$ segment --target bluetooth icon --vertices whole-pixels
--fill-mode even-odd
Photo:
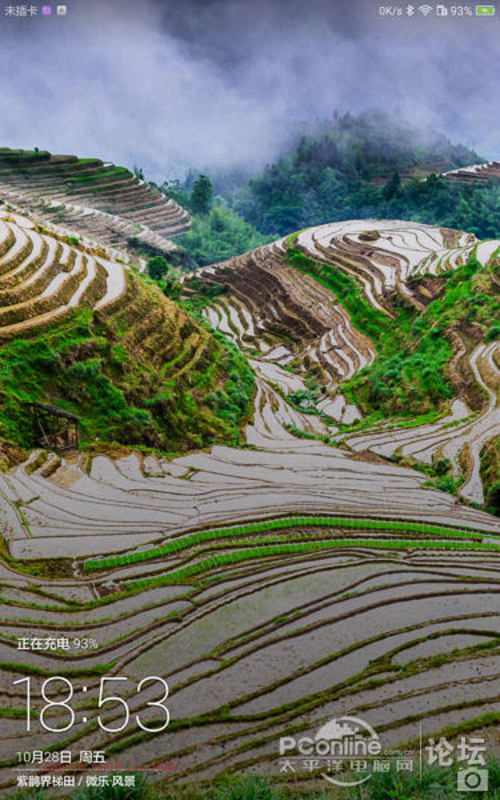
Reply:
[[[406,11],[407,15],[410,17],[414,15],[415,13],[415,9],[412,5],[408,5]]]

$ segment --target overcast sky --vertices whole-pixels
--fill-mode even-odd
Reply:
[[[447,133],[455,141],[462,141],[489,157],[500,158],[500,84],[497,67],[500,50],[500,11],[495,18],[461,20],[416,14],[410,20],[379,17],[379,2],[364,0],[109,0],[67,0],[68,16],[12,20],[4,17],[4,1],[0,5],[0,144],[15,147],[38,147],[85,156],[97,156],[130,166],[136,163],[145,167],[148,177],[163,178],[187,166],[260,165],[275,157],[296,122],[330,116],[334,110],[358,112],[373,107],[395,112],[401,117]]]

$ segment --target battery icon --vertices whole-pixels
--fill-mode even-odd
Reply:
[[[494,5],[476,5],[476,16],[491,16],[495,15],[495,10],[496,10]]]

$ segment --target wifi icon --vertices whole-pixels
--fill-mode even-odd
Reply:
[[[426,17],[427,16],[433,11],[433,7],[429,5],[422,5],[418,7],[418,9],[422,15]]]

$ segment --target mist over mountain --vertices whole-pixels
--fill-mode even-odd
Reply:
[[[492,158],[500,153],[500,105],[495,63],[491,56],[498,41],[498,20],[421,17],[389,19],[378,16],[378,4],[364,0],[332,2],[311,0],[306,5],[298,0],[257,0],[251,4],[234,0],[143,0],[139,3],[96,0],[74,0],[65,18],[0,19],[0,70],[8,77],[1,89],[0,141],[6,145],[101,156],[126,165],[140,164],[151,179],[181,174],[189,167],[243,167],[256,170],[277,157],[299,130],[338,111],[357,114],[369,109],[385,111],[429,131],[438,130]]]

